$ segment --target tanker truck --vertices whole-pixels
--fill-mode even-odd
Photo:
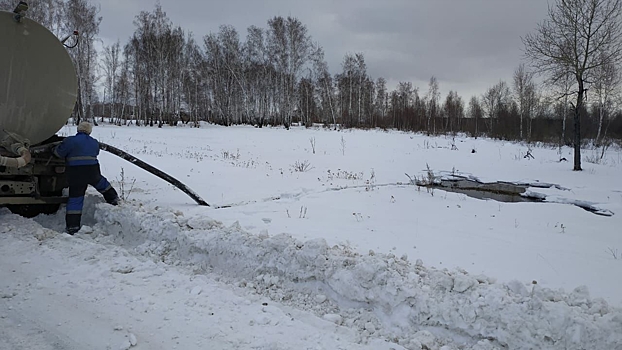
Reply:
[[[56,134],[70,119],[76,103],[78,91],[78,80],[75,67],[68,52],[69,46],[64,43],[70,36],[60,40],[44,26],[26,16],[28,4],[21,1],[13,12],[0,11],[0,207],[5,206],[14,213],[28,217],[55,213],[67,199],[63,190],[68,186],[65,171],[65,160],[55,157],[52,151],[64,138]],[[171,176],[117,148],[100,142],[100,148],[124,159],[172,184],[190,196],[200,205],[209,206],[196,193]]]

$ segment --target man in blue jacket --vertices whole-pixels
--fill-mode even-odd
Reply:
[[[69,187],[69,198],[66,207],[66,232],[72,235],[79,231],[81,227],[81,217],[85,194],[88,184],[92,186],[102,194],[107,203],[114,205],[118,205],[119,200],[117,192],[111,185],[106,178],[101,175],[99,164],[97,157],[99,154],[99,142],[90,136],[92,129],[92,125],[87,122],[81,122],[78,126],[76,135],[67,137],[53,151],[56,156],[60,158],[65,158],[66,162],[66,171]]]

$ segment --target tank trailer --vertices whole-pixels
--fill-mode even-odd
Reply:
[[[65,171],[65,160],[54,157],[52,149],[64,139],[56,134],[69,120],[76,104],[78,91],[78,79],[75,67],[68,50],[79,44],[79,33],[75,32],[60,40],[44,26],[26,16],[28,4],[20,1],[13,12],[0,11],[0,206],[6,206],[14,213],[28,217],[55,213],[67,200],[62,191],[68,186]],[[172,184],[194,199],[200,205],[210,206],[188,187],[169,175],[117,148],[100,142],[101,149],[124,159]],[[74,45],[66,44],[70,37]]]

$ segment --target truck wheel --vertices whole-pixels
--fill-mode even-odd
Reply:
[[[60,204],[33,204],[31,205],[7,205],[8,209],[13,213],[27,218],[32,218],[38,215],[43,214],[47,214],[47,215],[56,213],[60,209]]]

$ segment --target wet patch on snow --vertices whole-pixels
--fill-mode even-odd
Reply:
[[[561,191],[571,191],[568,189],[557,184],[538,182],[540,181],[526,181],[508,182],[504,181],[484,182],[477,177],[467,173],[440,171],[435,173],[429,169],[427,173],[418,178],[409,176],[412,185],[434,188],[446,191],[461,193],[473,198],[482,199],[490,199],[502,202],[512,203],[519,202],[540,202],[566,204],[570,204],[600,216],[612,216],[615,214],[610,210],[599,207],[597,203],[566,198],[561,196],[551,196],[531,190],[530,188],[551,189],[555,189]]]
[[[571,204],[593,213],[597,215],[610,217],[615,214],[610,210],[599,207],[597,203],[594,203],[586,201],[572,199],[556,196],[546,196],[544,199],[545,202],[552,203]]]

